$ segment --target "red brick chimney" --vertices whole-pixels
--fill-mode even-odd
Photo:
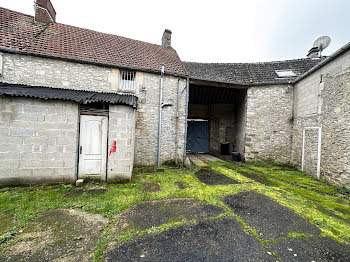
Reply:
[[[48,23],[55,22],[56,20],[56,13],[50,0],[36,0],[35,5],[35,21],[44,23]]]
[[[162,37],[162,46],[166,48],[171,48],[171,37],[172,33],[171,30],[167,29],[165,29],[165,30]]]

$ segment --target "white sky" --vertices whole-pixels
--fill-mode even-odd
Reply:
[[[233,0],[229,1],[223,0],[126,0],[122,1],[110,0],[51,0],[57,14],[57,22],[95,30],[153,43],[160,44],[162,34],[166,27],[172,30],[172,45],[177,51],[181,59],[185,61],[206,62],[246,62],[279,60],[305,57],[317,37],[327,35],[332,38],[332,42],[323,54],[328,55],[334,52],[350,41],[350,0]],[[0,0],[0,6],[27,14],[34,15],[33,0]]]

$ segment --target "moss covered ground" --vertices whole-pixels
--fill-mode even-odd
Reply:
[[[203,202],[223,207],[227,211],[226,215],[236,216],[222,201],[223,196],[251,190],[267,195],[281,204],[291,209],[321,229],[324,235],[346,244],[350,244],[350,196],[347,190],[331,186],[323,181],[316,180],[293,168],[258,162],[237,165],[231,162],[220,161],[209,163],[210,169],[238,181],[240,184],[207,185],[199,181],[196,176],[197,168],[188,169],[162,166],[161,170],[150,167],[135,167],[132,182],[125,184],[112,184],[92,182],[85,184],[83,188],[77,188],[73,185],[25,186],[19,187],[8,187],[0,189],[0,217],[7,217],[6,226],[1,226],[0,247],[6,247],[15,241],[17,235],[25,229],[28,222],[36,218],[45,211],[60,208],[73,208],[88,212],[102,215],[110,221],[102,233],[95,251],[95,261],[100,260],[107,245],[111,240],[126,241],[133,237],[163,230],[181,225],[181,222],[175,222],[138,232],[138,231],[123,232],[120,236],[111,236],[113,222],[116,216],[131,206],[144,201],[180,198],[193,198]],[[145,190],[143,181],[147,181],[148,186],[153,183],[159,190]],[[237,217],[244,229],[251,233],[257,233]],[[299,234],[290,234],[290,237],[305,237]],[[196,221],[189,221],[185,223],[196,223]]]

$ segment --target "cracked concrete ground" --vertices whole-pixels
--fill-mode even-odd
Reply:
[[[186,224],[160,232],[148,234],[131,240],[121,244],[111,246],[105,257],[106,261],[340,261],[349,261],[350,253],[350,247],[339,243],[329,238],[319,236],[321,232],[318,228],[292,211],[266,196],[253,192],[243,192],[238,194],[226,196],[223,200],[240,218],[240,223],[235,216],[219,217],[206,220],[204,215],[196,217],[198,222],[194,225]],[[174,202],[176,209],[181,210],[181,202],[184,209],[184,214],[190,215],[188,204],[194,201],[188,200]],[[147,216],[151,219],[159,221],[152,216],[157,216],[158,211],[149,211],[141,215],[141,221],[147,221]],[[305,234],[304,238],[297,238],[287,237],[291,233]],[[141,206],[134,208],[134,211],[148,208],[144,202]],[[207,214],[211,213],[210,209],[216,207],[208,204],[205,208]],[[150,224],[141,222],[144,228],[150,228]],[[248,225],[252,231],[244,227],[242,221]],[[175,200],[170,200],[167,207],[174,206],[170,203]],[[193,215],[197,214],[197,210],[193,209]],[[217,214],[217,210],[213,210],[212,215]],[[152,203],[147,206],[152,210]],[[256,230],[258,236],[251,232]],[[123,214],[127,216],[128,211]]]
[[[29,223],[25,229],[19,234],[14,243],[4,250],[0,255],[0,261],[8,262],[13,261],[31,261],[35,262],[42,261],[92,261],[94,253],[100,234],[108,220],[99,215],[91,214],[71,209],[55,209],[43,213],[34,220]]]
[[[24,187],[0,190],[0,257],[0,261],[185,261],[349,261],[350,248],[347,244],[349,202],[346,195],[340,195],[337,190],[289,170],[285,172],[280,167],[272,167],[283,173],[276,178],[276,173],[269,173],[273,168],[254,166],[252,172],[249,168],[232,165],[226,168],[227,163],[221,162],[215,165],[209,163],[201,170],[172,169],[165,167],[160,174],[155,168],[142,168],[133,183],[120,185],[88,184],[81,188],[65,185],[60,185],[49,187]],[[330,238],[335,236],[331,232],[341,235],[342,244]],[[297,181],[298,187],[291,186]]]

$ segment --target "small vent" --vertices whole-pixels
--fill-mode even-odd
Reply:
[[[83,115],[91,115],[108,116],[109,114],[109,104],[103,103],[91,103],[87,104],[81,104],[80,109],[80,114]]]

